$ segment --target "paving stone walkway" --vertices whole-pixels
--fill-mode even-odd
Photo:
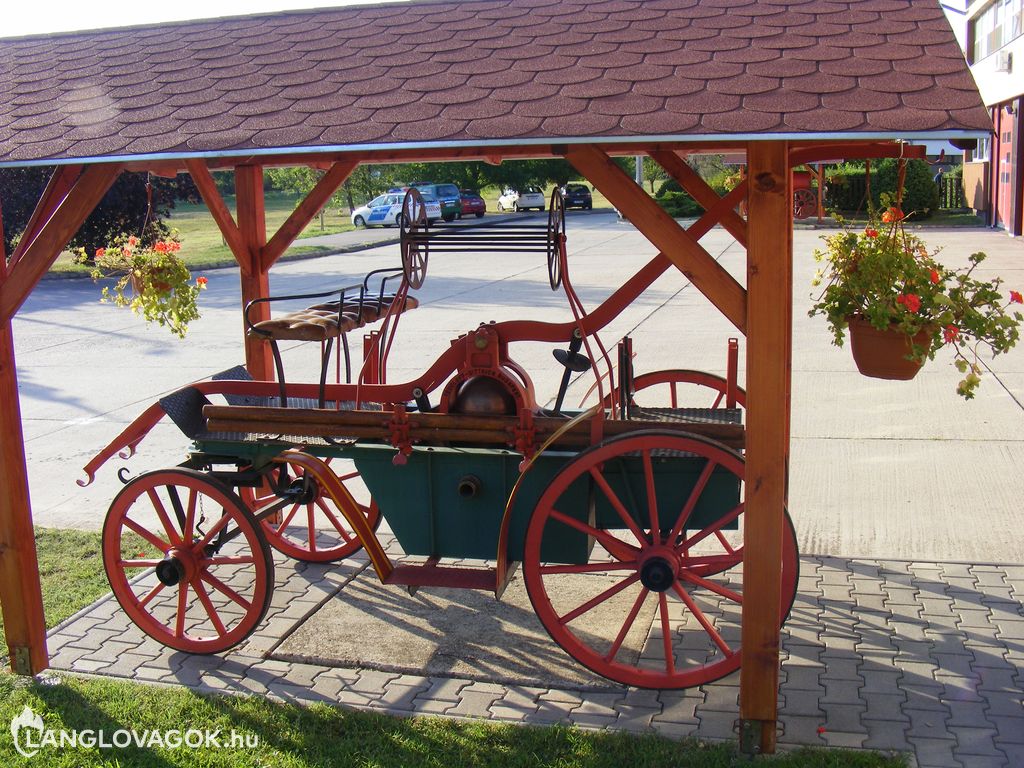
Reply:
[[[969,565],[803,556],[797,601],[783,632],[779,744],[844,746],[913,753],[920,768],[999,768],[1024,766],[1024,565]],[[569,723],[585,727],[660,733],[671,738],[735,739],[739,689],[738,673],[702,688],[679,691],[628,690],[592,692],[301,663],[274,658],[274,651],[285,638],[354,579],[375,579],[365,561],[354,559],[332,567],[295,563],[277,555],[274,603],[261,627],[243,644],[218,656],[194,656],[169,650],[146,636],[131,623],[110,595],[53,629],[48,640],[54,669],[189,686],[197,690],[260,695],[300,703],[318,702],[403,715],[424,714],[529,723]]]

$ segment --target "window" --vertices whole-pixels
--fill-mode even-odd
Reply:
[[[986,137],[986,138],[978,140],[976,148],[972,151],[970,160],[973,162],[987,162],[989,158],[989,147],[990,139]]]
[[[996,0],[971,22],[971,38],[973,42],[971,64],[975,63],[994,53],[1024,33],[1024,0]]]

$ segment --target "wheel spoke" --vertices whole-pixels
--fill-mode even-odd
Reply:
[[[736,549],[732,547],[720,530],[716,530],[715,534],[717,538],[727,553],[732,554],[736,554]]]
[[[653,467],[650,450],[642,450],[642,460],[645,478],[649,520],[652,540],[655,545],[662,544],[661,533],[654,479]]]
[[[145,607],[150,602],[163,590],[165,585],[162,582],[158,582],[156,586],[143,598],[139,602],[141,607]]]
[[[130,560],[119,560],[118,565],[122,567],[133,568],[155,567],[162,561],[158,560],[146,560],[132,559]]]
[[[627,544],[605,532],[562,513],[557,510],[551,509],[551,518],[597,539],[612,556],[621,561],[635,560],[639,549]]]
[[[186,540],[184,536],[186,525],[186,515],[179,496],[177,487],[173,485],[166,485],[167,493],[182,533],[179,541],[184,544]],[[191,492],[195,492],[190,489]]]
[[[592,468],[588,471],[617,513],[621,520],[633,534],[638,543],[642,545],[649,542],[636,522],[626,509],[617,495],[609,485],[600,471],[596,468]]]
[[[189,495],[183,539],[184,542],[191,542],[193,538],[194,534],[195,517],[198,495],[195,489],[189,488]]]
[[[687,500],[674,526],[668,539],[669,543],[675,541],[680,535],[693,511],[709,480],[712,473],[717,465],[710,457],[707,462]]]
[[[745,504],[741,503],[727,514],[717,520],[713,523],[695,534],[684,542],[679,549],[685,551],[691,548],[708,536],[718,531],[724,526],[737,519],[744,509]]]
[[[318,499],[316,503],[321,510],[331,523],[335,529],[342,537],[346,542],[350,542],[354,540],[354,536],[350,534],[344,525],[334,514],[326,503],[322,499]]]
[[[236,592],[225,584],[219,579],[208,572],[203,572],[200,577],[204,581],[205,581],[247,611],[251,609],[251,603],[243,598]]]
[[[612,563],[610,562],[602,562],[573,565],[553,565],[539,566],[540,573],[546,575],[592,573],[625,570],[630,570],[636,567],[636,560]]]
[[[309,546],[309,550],[311,553],[316,551],[316,528],[314,514],[314,505],[311,503],[306,505],[307,511],[308,540]]]
[[[697,575],[691,572],[684,570],[681,574],[681,578],[692,583],[707,589],[738,604],[742,604],[743,600],[742,595],[719,584]]]
[[[602,603],[606,601],[640,579],[639,573],[635,573],[592,598],[568,613],[558,618],[559,623],[563,625],[567,624]]]
[[[196,592],[206,612],[218,635],[222,636],[227,634],[227,630],[220,618],[218,613],[200,579],[196,579],[193,583]]]
[[[637,616],[650,591],[646,588],[642,588],[639,594],[625,620],[609,651],[604,658],[609,663],[613,661],[626,637],[633,625]]]
[[[188,589],[188,582],[183,581],[179,585],[177,612],[174,634],[175,638],[182,638],[184,634],[184,629],[187,609]]]
[[[695,571],[703,568],[710,572],[716,572],[728,569],[740,563],[741,559],[739,553],[735,552],[731,554],[718,554],[710,555],[687,556],[682,559],[682,566]]]
[[[725,392],[723,391],[718,394],[711,406],[712,409],[718,409],[725,395]]]
[[[172,545],[167,542],[162,540],[147,529],[129,518],[125,517],[122,524],[140,536],[162,553],[166,553],[172,549]]]
[[[149,498],[160,521],[168,540],[172,546],[180,544],[181,540],[172,525],[162,502],[154,487],[146,491]]]
[[[201,540],[195,543],[192,547],[192,552],[200,551],[226,526],[229,521],[229,515],[221,513],[222,515]]]
[[[667,674],[671,676],[675,673],[675,665],[671,627],[669,622],[668,613],[667,597],[666,593],[662,592],[659,595],[659,610],[666,669]]]
[[[301,506],[300,504],[294,504],[292,508],[285,517],[280,525],[276,530],[276,534],[280,535],[291,522],[297,513]]]
[[[677,581],[673,586],[674,590],[704,629],[718,648],[728,657],[732,656],[735,652],[726,644],[724,640],[704,614],[695,603],[692,598]]]

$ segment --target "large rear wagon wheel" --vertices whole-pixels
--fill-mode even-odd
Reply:
[[[738,453],[701,437],[649,430],[610,439],[580,454],[554,477],[536,505],[527,530],[523,563],[525,581],[534,610],[553,639],[576,660],[598,674],[621,683],[645,688],[682,688],[702,685],[725,676],[739,668],[743,588],[743,502],[709,516],[701,508],[701,496],[711,487],[733,487],[743,481],[744,461]],[[799,563],[793,526],[787,513],[784,530],[780,626],[795,599]],[[542,561],[542,552],[557,552],[557,544],[573,536],[590,538],[589,556]],[[598,503],[614,512],[617,527],[599,528],[593,514]],[[688,462],[691,475],[685,487],[675,473],[680,461]],[[581,488],[589,488],[590,508],[580,508]],[[692,527],[690,520],[711,520]],[[623,480],[631,464],[632,480]]]
[[[645,373],[635,377],[633,385],[633,404],[642,407],[705,407],[713,409],[727,407],[728,382],[724,377],[703,371],[687,369],[667,369]],[[734,394],[736,407],[745,408],[745,390],[736,386]],[[606,406],[610,402],[606,397]]]
[[[145,473],[128,483],[113,500],[104,523],[102,539],[104,567],[116,599],[135,624],[154,639],[177,650],[200,654],[220,653],[245,639],[264,618],[273,594],[274,570],[269,547],[259,528],[239,498],[224,484],[195,470],[176,468]]]
[[[286,499],[290,502],[279,511],[280,520],[268,518],[261,521],[263,532],[270,546],[291,558],[305,562],[332,562],[350,557],[362,549],[362,543],[353,531],[343,512],[333,498],[325,493],[317,480],[292,463],[284,461],[270,469],[262,486],[257,488],[240,487],[239,494],[243,501],[254,514],[267,505]],[[367,505],[356,500],[356,495],[365,489],[354,487],[361,484],[358,473],[353,467],[350,471],[342,470],[337,477],[349,495],[340,500],[348,512],[356,512],[366,517],[371,528],[376,529],[380,522],[380,511],[372,498]]]

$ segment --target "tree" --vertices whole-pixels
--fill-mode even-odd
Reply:
[[[84,248],[90,255],[122,234],[135,234],[147,245],[167,237],[171,229],[163,222],[178,201],[199,202],[200,196],[189,175],[180,175],[172,179],[151,176],[145,173],[122,173],[68,244],[73,248]],[[0,168],[0,187],[2,194],[5,246],[9,254],[22,235],[34,209],[52,174],[53,168]]]

